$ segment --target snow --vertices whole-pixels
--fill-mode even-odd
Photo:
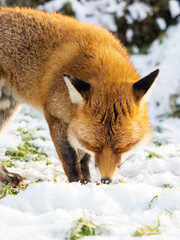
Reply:
[[[121,0],[122,1],[110,0],[112,1],[106,0],[102,0],[104,1],[98,0],[92,1],[84,0],[80,1],[74,0],[67,1],[71,4],[73,10],[76,14],[76,18],[86,23],[100,25],[108,29],[113,32],[117,32],[117,27],[114,16],[118,18],[125,16],[127,23],[131,25],[135,21],[141,21],[151,15],[152,11],[151,7],[147,4],[139,1],[135,1],[130,5],[127,6],[127,1]],[[52,12],[59,11],[63,7],[67,0],[52,0],[42,5],[38,6],[39,9]],[[169,0],[169,4],[170,12],[173,19],[180,14],[180,8],[178,0]],[[166,27],[166,21],[162,18],[158,18],[157,23],[161,30],[164,30]],[[129,14],[125,14],[128,10]]]
[[[170,106],[169,101],[170,95],[175,94],[180,94],[180,67],[179,69],[180,61],[180,54],[179,56],[180,48],[180,23],[175,26],[170,27],[166,33],[166,35],[161,41],[157,40],[153,43],[148,55],[136,55],[132,56],[132,60],[134,64],[137,68],[143,77],[152,71],[158,68],[161,70],[154,88],[152,94],[150,101],[150,116],[159,116],[167,114],[170,112]]]
[[[116,8],[117,9],[116,12],[118,18],[120,18],[124,16],[124,10],[126,7],[126,1],[122,1],[124,0],[120,1]]]
[[[180,2],[177,0],[169,0],[169,5],[171,17],[174,18],[179,15],[180,15]]]
[[[146,3],[135,1],[137,2],[135,2],[127,7],[128,11],[129,10],[131,17],[135,20],[136,20],[140,21],[144,19],[149,15],[151,14],[151,8],[145,4]]]
[[[109,0],[97,1],[82,1],[70,0],[67,2],[71,2],[72,8],[76,13],[76,18],[86,23],[93,24],[95,24],[103,26],[108,29],[114,32],[117,31],[117,27],[115,23],[114,17],[109,14],[110,13],[114,13],[116,10],[115,5],[116,7],[116,2],[115,0],[111,0],[111,4],[110,5]],[[56,11],[62,8],[67,1],[68,0],[60,0],[62,1],[57,0],[53,0],[53,1],[48,2],[38,7],[39,9],[49,11],[51,12]],[[87,2],[86,3],[86,4],[83,3]]]
[[[180,23],[175,26],[169,28],[162,42],[154,41],[148,55],[132,55],[132,61],[143,76],[160,67],[160,73],[152,93],[149,107],[152,126],[154,130],[154,140],[142,150],[133,152],[123,164],[115,182],[109,185],[96,185],[97,178],[93,162],[90,163],[92,182],[84,186],[79,183],[68,183],[50,137],[48,127],[41,113],[28,106],[24,106],[21,112],[15,116],[14,121],[6,131],[0,135],[0,160],[8,160],[10,156],[5,156],[5,151],[11,149],[16,150],[18,146],[23,144],[20,129],[32,131],[33,139],[30,144],[39,147],[39,151],[47,152],[48,156],[39,161],[11,160],[16,166],[7,170],[19,173],[29,185],[26,189],[13,196],[9,195],[0,200],[0,240],[7,240],[50,240],[65,239],[69,230],[74,226],[74,222],[83,216],[91,218],[94,223],[101,226],[101,235],[83,238],[87,240],[122,240],[140,239],[132,237],[136,230],[147,225],[156,226],[160,223],[161,235],[145,236],[141,239],[157,240],[178,240],[180,233],[180,119],[166,116],[170,112],[169,101],[169,95],[180,92]],[[149,157],[150,152],[157,153],[160,157]],[[60,4],[64,1],[52,1],[51,6],[54,12],[52,3]],[[160,143],[159,147],[156,142]]]
[[[126,32],[127,41],[131,41],[134,34],[132,29],[128,29]]]
[[[158,25],[161,30],[165,30],[166,28],[166,21],[162,18],[157,18],[156,22],[157,22]]]

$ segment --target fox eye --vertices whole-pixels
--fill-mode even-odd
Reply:
[[[115,148],[114,152],[115,150],[115,153],[120,153],[125,150],[126,147],[122,147],[124,148]]]
[[[93,151],[98,152],[100,151],[100,148],[98,147],[91,147]]]

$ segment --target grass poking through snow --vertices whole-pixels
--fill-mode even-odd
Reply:
[[[67,235],[66,240],[73,240],[80,239],[86,236],[94,236],[98,233],[95,232],[98,230],[99,226],[93,223],[91,219],[83,217],[76,221],[75,226],[69,231]]]
[[[25,187],[19,189],[11,187],[10,184],[6,185],[2,184],[4,185],[0,186],[0,199],[1,199],[7,196],[8,195],[16,195],[18,194],[20,190],[25,190],[28,185],[26,183]]]
[[[158,158],[164,158],[162,156],[154,152],[150,151],[146,151],[148,150],[145,151],[148,153],[147,159],[150,159],[155,157]]]
[[[10,160],[4,160],[0,162],[2,163],[1,164],[6,168],[16,167],[14,163]]]
[[[139,237],[153,235],[157,235],[161,234],[160,229],[159,231],[159,226],[151,226],[147,225],[144,227],[140,228],[134,233],[133,237]]]
[[[158,195],[157,195],[150,201],[149,205],[149,209],[151,209],[153,201],[158,199]]]
[[[23,143],[24,144],[19,145],[16,150],[7,150],[5,154],[7,156],[11,159],[15,160],[19,160],[27,162],[30,160],[35,161],[47,160],[48,154],[45,152],[40,150],[40,148],[32,144],[31,141],[34,140],[33,133],[34,133],[33,130],[28,130],[19,128],[18,130],[18,134],[21,136]],[[49,161],[46,162],[48,163],[47,166],[49,163]]]

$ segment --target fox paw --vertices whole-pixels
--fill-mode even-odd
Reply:
[[[10,172],[6,173],[6,177],[5,178],[1,180],[3,184],[4,183],[6,185],[10,184],[13,188],[23,188],[25,185],[23,178],[18,174],[14,173],[8,173]]]
[[[6,181],[8,180],[7,184],[8,183],[9,184],[14,188],[23,188],[25,185],[23,178],[18,174],[14,173],[11,173],[9,172],[7,173],[8,177]]]
[[[79,182],[83,185],[89,184],[87,183],[91,182],[91,179],[84,179]]]
[[[0,181],[3,183],[7,185],[9,184],[14,188],[23,188],[25,185],[23,178],[19,175],[20,174],[8,172],[8,171],[1,163],[0,165]]]

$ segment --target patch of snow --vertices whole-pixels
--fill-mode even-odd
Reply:
[[[131,24],[129,25],[133,24],[133,20],[134,21],[132,17],[131,16],[127,14],[125,17],[126,20],[128,24]]]
[[[128,11],[129,10],[131,17],[135,20],[141,21],[147,17],[147,16],[151,14],[151,7],[150,7],[146,4],[142,2],[135,1],[135,2],[127,7]]]
[[[119,2],[116,9],[116,14],[118,18],[120,18],[124,16],[124,10],[127,5],[127,2],[122,0],[122,1]]]
[[[134,34],[132,29],[128,29],[126,32],[126,35],[127,41],[131,41]]]
[[[149,107],[150,111],[150,117],[155,116],[154,117],[162,115],[167,114],[171,111],[170,108],[170,95],[175,94],[180,94],[180,66],[179,68],[180,60],[180,22],[176,25],[169,28],[165,36],[162,40],[162,43],[158,40],[154,41],[149,51],[149,55],[136,55],[132,56],[132,60],[134,64],[140,72],[143,77],[148,74],[152,71],[158,68],[160,69],[160,73],[158,77],[150,98],[150,103]]]
[[[180,15],[180,2],[177,0],[169,0],[169,6],[171,17],[174,18],[179,15]]]
[[[167,25],[165,20],[162,18],[157,18],[157,20],[156,21],[158,25],[161,30],[165,30]]]
[[[116,2],[115,0],[111,0],[111,5],[108,0],[100,1],[86,1],[86,4],[84,4],[84,1],[69,0],[68,2],[70,2],[72,6],[72,8],[76,13],[76,18],[81,21],[87,23],[100,25],[114,32],[117,31],[117,28],[113,14],[116,10],[115,5],[116,7]],[[41,5],[38,7],[40,10],[44,10],[49,11],[51,12],[60,10],[64,5],[67,1],[68,0],[64,0],[60,1],[58,0],[55,0],[48,2],[43,5]],[[112,15],[110,14],[108,13],[112,13]]]
[[[6,4],[6,0],[1,0],[0,2],[3,6],[4,5]]]

